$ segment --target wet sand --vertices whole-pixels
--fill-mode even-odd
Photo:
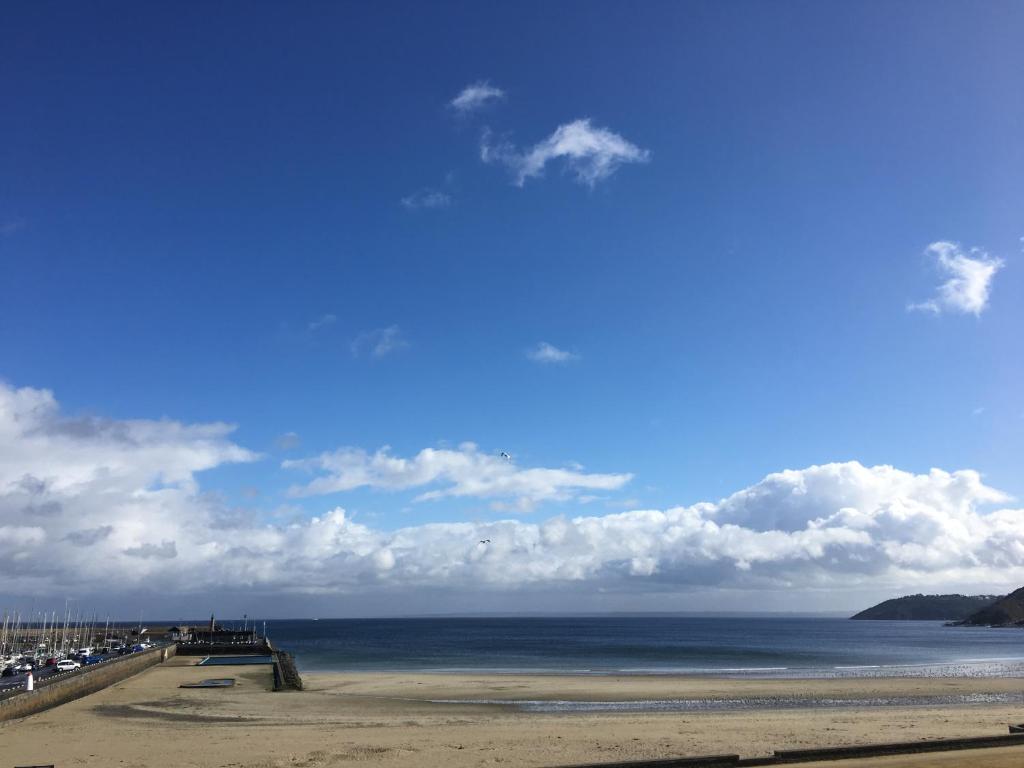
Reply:
[[[309,767],[353,765],[406,766],[541,766],[721,753],[769,755],[773,750],[889,741],[1006,734],[1006,723],[1024,720],[1020,697],[1024,680],[999,678],[861,678],[841,680],[730,680],[683,677],[600,677],[505,675],[330,674],[304,675],[308,691],[272,693],[270,667],[194,667],[194,659],[178,658],[91,696],[25,719],[0,724],[0,765],[125,766]],[[760,708],[736,711],[559,713],[524,712],[509,701],[599,702],[648,700],[748,701],[752,699],[781,700],[803,708]],[[1024,766],[1024,747],[831,763],[846,768],[950,768],[960,765],[999,768]],[[987,696],[1014,697],[1014,703],[858,705],[856,700],[932,701]],[[178,684],[223,676],[236,676],[236,687],[223,689],[179,689]],[[840,699],[854,704],[824,708],[813,706],[819,699]]]

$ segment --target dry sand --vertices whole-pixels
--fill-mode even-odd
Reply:
[[[98,693],[29,718],[0,724],[0,768],[13,765],[203,767],[380,765],[431,768],[470,766],[541,766],[721,753],[763,755],[779,749],[945,737],[1006,734],[1006,723],[1024,721],[1022,709],[1012,705],[907,706],[670,713],[527,714],[510,705],[438,704],[429,699],[616,701],[634,699],[792,697],[862,698],[1020,692],[1024,681],[1013,679],[973,679],[731,680],[672,677],[612,677],[361,674],[305,675],[308,691],[271,693],[270,667],[194,667],[195,659],[178,658]],[[841,768],[949,768],[964,765],[992,768],[1024,767],[1024,747],[834,763]],[[179,683],[234,675],[235,688],[215,690],[179,689]]]

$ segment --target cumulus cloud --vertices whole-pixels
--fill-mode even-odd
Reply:
[[[126,490],[173,488],[196,489],[195,473],[227,463],[253,461],[258,455],[227,440],[236,427],[225,422],[189,425],[169,420],[118,420],[93,417],[67,417],[62,415],[51,391],[30,388],[15,389],[0,382],[0,487],[37,503],[61,502],[63,495],[79,487],[103,487],[115,492]]]
[[[389,490],[426,488],[416,497],[417,502],[452,497],[503,498],[516,500],[516,509],[526,511],[538,502],[570,499],[581,490],[617,490],[633,477],[629,474],[592,474],[573,469],[549,468],[521,468],[501,457],[481,452],[473,443],[464,443],[456,450],[426,448],[411,458],[395,457],[386,447],[372,454],[357,448],[344,448],[309,459],[285,461],[283,467],[320,473],[306,485],[292,487],[292,496],[310,496],[347,491],[362,487]]]
[[[374,358],[382,358],[386,356],[409,346],[402,334],[401,329],[396,324],[388,327],[366,331],[358,335],[352,342],[350,346],[354,358],[366,354]]]
[[[0,382],[0,543],[0,585],[17,592],[33,592],[47,584],[60,584],[63,588],[124,578],[134,583],[148,574],[150,560],[168,559],[175,541],[188,541],[193,561],[213,518],[200,494],[196,474],[225,464],[255,461],[258,455],[229,441],[234,427],[225,423],[189,424],[168,420],[118,420],[93,417],[68,417],[62,413],[51,391],[29,388],[16,389]],[[194,536],[184,534],[196,524]]]
[[[607,593],[732,589],[779,590],[791,595],[814,589],[958,590],[965,584],[990,585],[993,592],[1024,583],[1024,512],[972,470],[911,473],[893,467],[844,462],[777,472],[720,500],[662,509],[636,509],[613,514],[433,523],[386,530],[360,524],[340,506],[311,518],[263,521],[225,508],[217,495],[199,490],[198,475],[226,463],[255,460],[256,455],[230,441],[230,425],[141,420],[72,419],[64,416],[49,391],[0,385],[0,585],[7,594],[47,596],[152,588],[164,595],[256,590],[261,594],[339,595],[420,594],[419,590],[496,591],[549,588]],[[501,501],[523,497],[556,498],[597,485],[620,486],[626,475],[588,475],[579,470],[522,469],[503,461],[504,470],[473,446],[422,453],[406,460],[382,451],[372,454],[336,452],[292,468],[310,470],[339,487],[423,488],[421,499],[480,494]],[[53,502],[52,514],[27,517],[26,507]]]
[[[571,362],[579,359],[579,355],[565,350],[560,349],[547,342],[541,341],[536,345],[528,349],[526,353],[527,358],[535,362],[547,364],[555,364]]]
[[[504,98],[505,94],[501,89],[491,85],[488,81],[479,81],[465,87],[458,95],[449,102],[449,106],[461,114],[467,114],[479,110],[489,103]]]
[[[930,244],[926,249],[926,254],[935,258],[940,271],[949,278],[938,287],[936,296],[926,301],[909,305],[908,310],[920,310],[938,313],[946,311],[978,315],[987,308],[993,277],[1005,265],[1002,260],[991,256],[980,248],[972,248],[966,253],[958,243],[940,241]]]
[[[481,160],[503,164],[511,170],[516,186],[523,186],[528,178],[542,175],[547,164],[552,161],[563,159],[578,181],[591,187],[613,174],[622,164],[647,162],[650,158],[650,152],[633,144],[618,134],[606,129],[592,126],[590,119],[580,119],[558,127],[552,135],[530,148],[520,151],[507,142],[495,142],[490,132],[485,131],[481,144]]]

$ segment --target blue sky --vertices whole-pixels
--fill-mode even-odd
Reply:
[[[338,506],[380,532],[427,523],[502,520],[518,498],[474,493],[416,502],[432,485],[378,483],[312,497],[288,492],[326,469],[282,465],[347,448],[411,458],[427,447],[452,451],[468,440],[488,459],[507,450],[514,466],[632,477],[616,486],[531,502],[517,511],[538,519],[716,502],[777,472],[839,462],[892,466],[912,474],[971,469],[1010,498],[1024,497],[1024,274],[1023,7],[1013,3],[516,3],[238,5],[20,3],[6,7],[0,33],[0,265],[0,376],[10,387],[52,390],[64,417],[235,424],[229,440],[256,455],[195,470],[199,491],[261,523],[319,515]],[[999,267],[984,281],[984,301],[925,304],[949,278],[932,243],[958,243],[961,258]],[[574,165],[556,152],[534,176],[516,176],[559,128],[588,118],[590,140],[609,137],[634,155],[588,155]],[[463,89],[483,82],[500,92],[472,110],[452,106]],[[563,361],[536,361],[528,353],[544,343],[569,354]],[[604,174],[583,178],[595,157],[614,158]]]

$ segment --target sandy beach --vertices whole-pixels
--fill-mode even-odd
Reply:
[[[389,674],[306,674],[307,691],[272,693],[269,667],[196,667],[194,659],[178,658],[98,693],[32,717],[0,724],[0,764],[54,764],[62,766],[332,766],[353,763],[386,766],[553,766],[579,763],[721,753],[763,755],[777,749],[1006,733],[1006,723],[1023,720],[1020,703],[819,707],[734,711],[555,713],[522,711],[507,701],[617,701],[663,699],[747,700],[753,698],[863,700],[924,697],[1020,694],[1024,681],[1000,678],[797,680],[730,680],[682,677],[616,677]],[[965,752],[868,761],[844,761],[843,766],[952,766],[965,764]],[[1024,750],[1011,748],[973,752],[970,764],[994,768],[1022,765]],[[236,687],[221,690],[181,689],[178,684],[223,676],[236,676]]]

